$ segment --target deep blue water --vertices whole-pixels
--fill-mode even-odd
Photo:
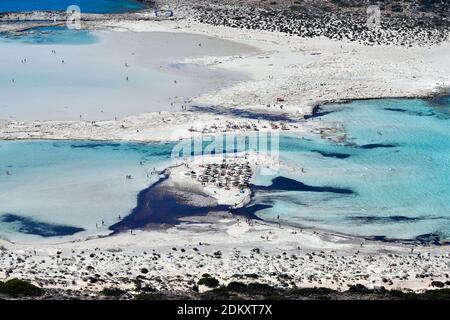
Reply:
[[[0,0],[0,12],[13,12],[36,11],[38,10],[43,11],[66,11],[69,6],[76,5],[80,7],[81,12],[90,13],[122,13],[136,11],[143,9],[146,6],[141,2],[134,0]]]

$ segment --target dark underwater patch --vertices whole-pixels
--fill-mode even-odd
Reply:
[[[380,223],[401,222],[415,222],[423,219],[421,218],[416,217],[396,216],[384,216],[386,217],[380,216],[353,216],[351,217],[347,217],[346,219],[348,220],[355,221],[363,223]]]
[[[108,228],[116,233],[126,230],[139,229],[148,227],[152,225],[173,224],[179,224],[180,218],[192,216],[204,216],[213,211],[229,211],[230,207],[225,205],[205,206],[196,206],[189,203],[189,198],[196,194],[206,196],[204,194],[190,190],[182,190],[182,188],[176,188],[165,186],[164,182],[169,178],[170,174],[166,171],[162,173],[165,176],[148,188],[139,193],[137,199],[137,205],[127,217]]]
[[[339,188],[327,186],[313,186],[307,185],[296,180],[284,177],[277,177],[272,180],[272,184],[269,186],[265,186],[251,185],[252,190],[255,192],[263,192],[272,191],[276,192],[283,191],[294,191],[317,192],[324,192],[342,194],[352,194],[356,193],[351,189]]]
[[[3,223],[13,224],[18,226],[18,232],[25,234],[38,235],[44,237],[65,236],[72,235],[79,232],[85,231],[85,229],[81,228],[63,225],[41,222],[31,218],[23,217],[18,215],[12,214],[7,214],[0,216],[0,221]]]
[[[324,110],[319,106],[315,106],[313,109],[312,114],[310,115],[305,115],[304,118],[305,120],[317,118],[322,117],[337,111],[338,110]]]
[[[399,112],[414,116],[431,116],[435,115],[435,113],[431,111],[429,112],[423,113],[425,112],[415,112],[415,111],[398,108],[384,108],[384,110],[389,111],[395,112]]]
[[[408,110],[399,108],[384,108],[384,110],[389,111],[400,112],[404,113],[409,111]]]
[[[256,216],[257,212],[262,210],[271,208],[273,207],[272,205],[264,204],[252,204],[254,205],[250,205],[240,208],[230,210],[232,214],[236,215],[245,216],[251,219],[260,220],[262,220],[260,218]]]
[[[118,148],[122,145],[119,143],[110,143],[106,142],[104,143],[78,143],[72,144],[69,146],[73,149],[83,148],[92,149],[96,149],[104,147]]]
[[[430,233],[426,234],[420,235],[413,239],[397,239],[389,238],[385,236],[377,236],[367,237],[367,239],[385,242],[390,243],[400,243],[409,244],[432,245],[440,245],[448,243],[449,242],[443,242],[441,236],[437,233]]]
[[[368,144],[359,146],[359,148],[368,150],[372,149],[383,148],[394,148],[399,146],[395,144],[382,144],[376,143],[374,144]]]
[[[349,158],[351,156],[350,154],[338,153],[328,152],[317,150],[311,150],[311,152],[319,153],[320,154],[324,157],[332,158],[343,159]]]
[[[445,94],[439,94],[435,96],[425,100],[429,106],[434,107],[448,107],[450,103],[450,96],[447,91],[447,93]]]

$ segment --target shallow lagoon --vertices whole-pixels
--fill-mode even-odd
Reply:
[[[197,58],[205,56],[221,56],[236,55],[254,52],[254,48],[232,42],[197,35],[162,33],[155,32],[145,33],[102,31],[88,32],[54,28],[41,30],[13,39],[11,37],[0,40],[0,67],[1,71],[0,76],[0,119],[11,119],[23,121],[44,120],[77,120],[81,117],[85,120],[111,120],[144,113],[164,110],[177,111],[195,96],[214,91],[246,79],[246,75],[214,68],[179,62],[186,58]]]
[[[439,103],[419,100],[386,100],[358,101],[343,105],[331,105],[324,108],[331,113],[314,120],[328,127],[344,124],[348,138],[342,143],[335,143],[312,134],[302,138],[287,134],[279,138],[281,167],[278,174],[270,176],[258,176],[253,180],[254,185],[269,186],[279,175],[301,182],[289,192],[279,188],[256,187],[255,201],[249,206],[259,205],[255,215],[264,219],[276,221],[278,216],[287,223],[371,237],[377,236],[398,239],[413,239],[425,234],[436,234],[442,239],[448,239],[450,234],[450,157],[449,105],[446,99]],[[0,222],[1,236],[20,241],[54,241],[51,237],[43,238],[24,233],[17,216],[33,219],[30,227],[67,231],[64,227],[82,228],[86,230],[65,239],[97,233],[108,233],[107,227],[117,222],[119,215],[125,216],[135,207],[137,194],[159,178],[154,175],[147,176],[154,167],[161,169],[172,164],[170,157],[173,144],[98,143],[94,142],[8,141],[0,143],[0,214],[16,215],[16,217],[6,216],[9,223]],[[106,223],[98,229],[94,226],[102,221]],[[134,179],[124,179],[130,173]],[[303,191],[294,191],[299,185]]]
[[[329,193],[297,192],[279,193],[270,197],[259,195],[256,202],[270,204],[274,207],[258,212],[259,217],[276,220],[277,216],[291,223],[367,236],[383,236],[399,239],[409,239],[432,232],[447,240],[450,236],[450,125],[450,104],[448,98],[441,98],[440,102],[417,100],[379,100],[357,101],[343,105],[330,105],[323,108],[324,113],[331,112],[317,119],[324,126],[343,125],[347,134],[346,143],[337,144],[315,139],[311,141],[288,137],[280,141],[282,166],[280,174],[312,185],[348,188],[354,191],[355,195],[342,195]],[[268,184],[268,177],[260,177],[260,182]],[[304,173],[299,172],[298,167],[304,168]]]
[[[75,234],[76,238],[96,233],[109,233],[107,228],[129,213],[135,205],[138,192],[158,180],[158,174],[151,174],[154,169],[161,170],[170,164],[171,144],[145,144],[66,141],[62,142],[44,141],[2,141],[0,145],[0,166],[1,170],[0,189],[0,214],[0,232],[1,236],[21,241],[57,241],[52,239],[33,236],[33,233],[45,236],[55,228],[68,227],[82,228],[86,230]],[[20,221],[17,217],[23,217],[31,220]],[[132,179],[127,179],[126,175],[131,175]],[[36,225],[40,228],[35,228],[32,224]]]

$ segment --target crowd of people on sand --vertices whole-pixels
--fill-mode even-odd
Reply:
[[[188,129],[190,133],[191,132],[195,132],[204,134],[215,133],[223,133],[240,131],[241,132],[257,132],[261,130],[280,130],[287,131],[295,129],[298,129],[298,125],[294,124],[289,124],[281,122],[280,123],[274,122],[262,122],[261,120],[253,121],[239,121],[227,120],[222,123],[214,123],[210,125],[205,125],[202,127],[196,127],[192,126]]]
[[[193,170],[186,170],[185,175],[197,180],[199,182],[204,186],[213,185],[220,189],[231,190],[232,187],[237,188],[242,192],[246,188],[249,186],[249,182],[253,174],[253,171],[248,161],[240,161],[237,159],[223,159],[221,163],[217,162],[199,165],[200,173]]]

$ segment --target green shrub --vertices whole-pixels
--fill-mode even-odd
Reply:
[[[267,296],[275,294],[277,290],[273,287],[267,284],[257,283],[250,283],[247,287],[247,293],[251,294],[252,295],[262,295]]]
[[[234,282],[230,282],[227,286],[227,289],[230,291],[234,292],[243,293],[247,291],[247,286],[246,284],[241,282],[233,281]]]
[[[102,295],[109,297],[119,297],[125,294],[127,292],[123,290],[118,288],[104,288],[101,292]]]
[[[209,276],[208,277],[204,277],[202,278],[198,281],[198,285],[204,285],[210,288],[214,288],[218,287],[220,283],[219,282],[216,278]]]
[[[231,295],[228,289],[224,286],[220,286],[207,292],[206,295],[206,297],[217,299],[223,299],[221,300],[228,299],[229,299]]]
[[[292,293],[296,295],[305,297],[313,295],[318,295],[323,297],[332,294],[336,293],[338,291],[329,288],[323,287],[315,287],[313,288],[300,288],[294,289],[293,288]]]
[[[136,301],[137,300],[160,300],[164,299],[164,296],[162,294],[158,293],[141,293],[135,296]]]
[[[396,290],[394,289],[389,291],[389,296],[397,298],[402,298],[406,295],[405,294],[403,291],[399,290]]]
[[[442,288],[446,285],[443,282],[439,281],[432,281],[431,284],[432,287]]]
[[[28,282],[15,278],[0,284],[0,293],[12,296],[42,296],[45,292],[44,290]]]
[[[445,289],[428,290],[422,293],[416,295],[418,299],[427,300],[450,300],[450,289],[447,288]]]
[[[354,285],[350,285],[348,291],[348,292],[353,293],[369,293],[372,291],[363,285],[361,284],[356,284]]]

